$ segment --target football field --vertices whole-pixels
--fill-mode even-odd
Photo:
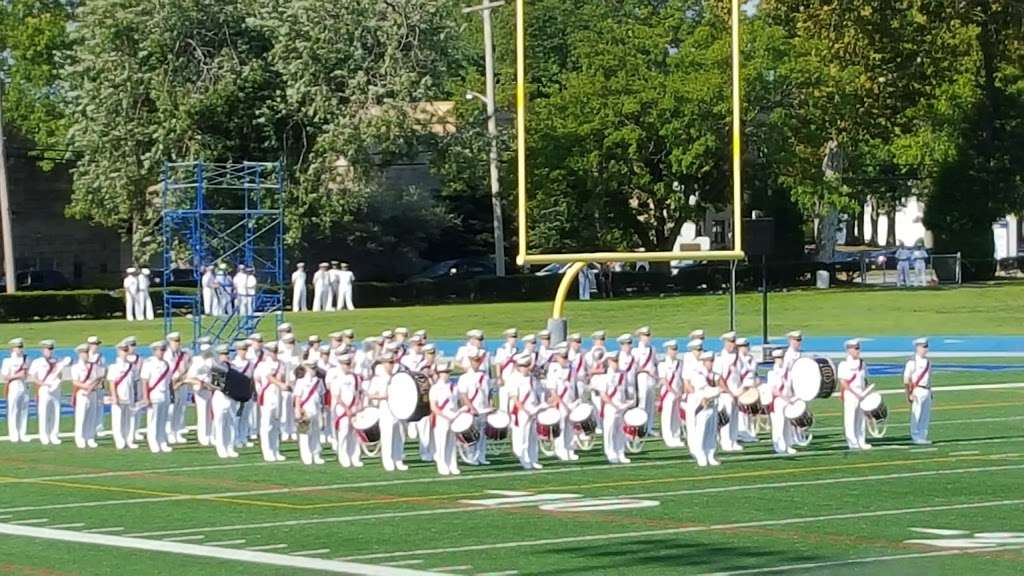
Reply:
[[[812,403],[816,418],[812,444],[795,457],[774,457],[764,435],[741,454],[722,454],[720,468],[698,468],[682,449],[667,449],[660,440],[650,440],[629,466],[608,466],[597,446],[571,464],[543,458],[544,470],[522,471],[503,445],[487,467],[462,466],[462,476],[442,478],[407,445],[408,473],[384,473],[376,459],[366,459],[364,469],[341,469],[328,448],[326,466],[301,466],[294,443],[285,444],[286,463],[263,464],[256,449],[245,449],[238,460],[218,460],[212,450],[191,444],[161,456],[144,451],[116,452],[106,437],[95,450],[77,450],[67,438],[60,447],[0,442],[0,574],[382,574],[622,574],[634,569],[649,574],[1020,574],[1024,559],[1024,386],[1024,371],[937,373],[931,447],[910,446],[908,439],[908,406],[900,393],[885,395],[891,413],[888,433],[870,451],[849,452],[842,438],[840,404],[837,397]],[[876,377],[878,387],[896,391],[898,377]]]

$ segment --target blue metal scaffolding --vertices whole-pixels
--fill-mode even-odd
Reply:
[[[231,342],[254,331],[263,319],[272,317],[276,325],[283,321],[285,263],[283,251],[283,235],[284,171],[281,163],[208,163],[200,162],[165,163],[162,176],[163,292],[165,333],[171,331],[175,318],[190,318],[194,340],[206,335],[216,342]],[[239,306],[231,305],[226,313],[208,316],[204,314],[202,278],[206,266],[228,268],[233,274],[238,264],[254,268],[257,287],[251,314],[239,314]],[[174,288],[175,270],[189,270],[195,283],[195,293]],[[225,281],[218,290],[221,297],[234,301],[235,294],[230,282]]]

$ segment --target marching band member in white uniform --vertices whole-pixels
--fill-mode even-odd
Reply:
[[[860,407],[860,403],[868,392],[867,375],[867,369],[861,355],[861,347],[859,339],[850,339],[845,344],[848,357],[837,366],[837,375],[840,381],[844,415],[844,432],[849,449],[870,449],[871,445],[866,442],[865,437],[866,417]]]
[[[791,384],[785,376],[784,357],[785,351],[780,348],[772,350],[773,366],[769,371],[767,377],[767,385],[771,387],[772,393],[772,404],[770,408],[771,430],[773,448],[776,454],[795,454],[793,426],[785,416],[784,411],[793,399],[793,393]]]
[[[705,400],[705,389],[716,388],[716,376],[713,371],[714,355],[709,350],[699,354],[700,364],[684,376],[686,400],[686,415],[688,426],[687,444],[691,453],[700,467],[711,465],[716,466],[721,463],[715,458],[717,429],[717,399]]]
[[[186,443],[185,431],[185,420],[188,403],[188,387],[184,385],[191,362],[191,354],[181,346],[181,336],[179,332],[171,332],[166,335],[167,349],[165,355],[167,361],[171,367],[170,380],[172,387],[169,398],[166,437],[170,444]]]
[[[931,443],[928,439],[928,431],[932,398],[932,394],[930,378],[931,366],[927,357],[929,348],[929,343],[926,337],[914,340],[915,352],[915,357],[906,363],[903,378],[908,400],[911,405],[910,431],[912,441],[916,444],[926,445]]]
[[[95,375],[96,369],[94,364],[89,362],[88,347],[83,344],[75,348],[78,358],[77,362],[72,365],[70,372],[73,386],[72,401],[75,422],[74,429],[74,435],[75,443],[78,448],[95,448],[96,427],[92,425],[91,411],[91,405],[93,401],[93,389],[99,378]]]
[[[213,267],[208,265],[203,267],[203,273],[201,277],[202,300],[203,314],[210,316],[214,314],[216,293],[216,279]]]
[[[325,462],[321,456],[320,427],[320,413],[322,406],[322,397],[323,393],[320,380],[316,375],[317,362],[307,358],[296,371],[296,378],[294,386],[293,405],[286,408],[294,412],[294,422],[306,421],[305,432],[302,427],[298,427],[298,442],[301,461],[306,465],[321,464]]]
[[[394,372],[395,361],[393,352],[383,352],[379,358],[370,385],[370,398],[378,400],[380,408],[381,458],[383,467],[387,471],[404,471],[409,468],[404,462],[405,423],[395,418],[390,409],[387,400],[387,391]]]
[[[546,373],[547,367],[552,358],[554,350],[551,344],[551,334],[549,330],[545,329],[537,332],[537,338],[538,342],[537,349],[537,362],[535,368],[538,372],[542,374]]]
[[[108,367],[106,377],[110,387],[109,391],[111,399],[111,429],[116,449],[137,448],[132,432],[137,388],[136,375],[133,364],[128,357],[130,347],[127,341],[123,340],[116,345],[117,353],[115,361]]]
[[[735,344],[736,332],[728,332],[720,336],[724,346],[721,353],[715,358],[714,369],[719,387],[722,393],[719,398],[719,409],[725,411],[729,417],[728,424],[718,427],[721,447],[724,452],[738,452],[744,449],[738,442],[739,406],[738,397],[741,391],[740,366],[740,359]]]
[[[637,389],[640,407],[646,411],[648,415],[647,430],[649,435],[653,432],[656,412],[657,383],[658,385],[656,349],[651,345],[651,329],[647,326],[637,329],[638,344],[632,351],[634,359]]]
[[[468,410],[468,407],[459,408],[457,390],[447,381],[451,370],[447,362],[439,362],[435,369],[437,376],[428,393],[431,411],[431,415],[426,419],[430,421],[431,430],[434,440],[434,460],[438,473],[443,476],[460,474],[455,436],[451,429],[452,420],[463,411]]]
[[[217,453],[220,458],[237,458],[239,455],[235,449],[235,443],[236,425],[234,416],[237,410],[237,403],[228,396],[222,388],[213,388],[210,406],[212,414],[212,424],[211,441]],[[217,356],[216,363],[225,368],[230,365],[229,350],[228,345],[221,345],[216,348]]]
[[[355,310],[353,302],[353,290],[355,278],[354,274],[347,263],[343,262],[340,265],[340,270],[336,276],[338,281],[337,303],[336,310]]]
[[[665,358],[658,366],[658,376],[661,388],[657,405],[657,409],[661,414],[660,426],[663,439],[667,447],[683,447],[686,443],[680,438],[681,427],[680,410],[683,386],[682,377],[682,364],[678,357],[678,345],[676,340],[670,340],[664,343],[665,353]]]
[[[749,342],[747,338],[736,338],[737,352],[739,356],[740,384],[741,389],[758,388],[757,367],[757,361],[750,352]],[[758,441],[756,422],[755,418],[747,412],[739,411],[738,436],[740,441],[753,442]]]
[[[792,331],[787,334],[789,344],[785,352],[783,358],[783,377],[789,386],[790,373],[794,364],[802,355],[801,349],[803,337],[801,331]]]
[[[235,448],[248,447],[253,447],[254,444],[251,439],[251,434],[256,432],[256,428],[251,425],[254,420],[256,399],[255,394],[251,399],[242,403],[235,424]],[[255,362],[248,357],[249,343],[246,339],[234,342],[233,346],[235,353],[231,361],[231,366],[248,378],[252,379],[255,366]]]
[[[296,264],[296,270],[291,274],[292,296],[292,312],[307,311],[307,275],[305,269],[305,265],[302,261]]]
[[[403,355],[400,362],[402,366],[411,371],[419,371],[423,358],[423,342],[422,337],[415,335],[409,339],[410,346]]]
[[[154,453],[165,452],[171,452],[173,448],[168,444],[167,425],[169,406],[169,396],[171,392],[171,379],[172,367],[164,358],[167,347],[166,342],[160,341],[151,344],[152,356],[145,361],[140,374],[145,394],[145,403],[147,407],[147,441],[150,451]]]
[[[92,393],[92,400],[89,413],[90,425],[96,429],[98,435],[103,429],[103,408],[105,392],[102,381],[105,376],[106,364],[100,352],[101,339],[97,336],[89,336],[86,341],[88,352],[88,360],[94,367],[92,375],[97,381]]]
[[[599,414],[602,403],[601,399],[604,383],[602,378],[597,378],[600,382],[595,385],[595,379],[606,371],[605,357],[607,356],[606,341],[606,331],[596,331],[591,336],[591,347],[585,354],[586,374],[591,401],[595,409]],[[597,418],[597,433],[603,433],[603,423],[601,418]]]
[[[49,444],[58,445],[62,443],[59,437],[61,400],[62,369],[70,363],[70,358],[60,362],[52,355],[56,344],[54,340],[43,340],[40,344],[42,351],[42,357],[35,359],[30,366],[29,375],[37,386],[37,410],[39,430],[39,440],[44,445]]]
[[[211,445],[213,411],[210,402],[212,398],[211,379],[211,371],[213,359],[211,344],[201,344],[199,348],[199,354],[193,357],[190,362],[184,380],[190,386],[182,386],[176,394],[182,395],[190,387],[195,404],[196,418],[196,433],[198,442],[202,447]]]
[[[518,354],[518,329],[510,328],[504,331],[505,343],[494,352],[494,371],[498,389],[499,411],[509,412],[509,396],[508,379],[516,373],[515,358]]]
[[[136,320],[143,320],[141,319],[152,320],[155,318],[152,300],[149,290],[151,283],[151,271],[147,268],[142,268],[138,277],[138,286],[136,312]]]
[[[692,370],[696,369],[700,364],[699,356],[703,349],[703,345],[705,338],[705,331],[701,329],[691,331],[687,347],[688,353],[683,356],[682,361],[682,374],[684,378]]]
[[[529,356],[531,359],[531,369],[536,369],[539,359],[539,352],[537,347],[535,334],[526,334],[520,339],[524,350],[519,354]]]
[[[360,376],[360,378],[368,381],[372,376],[372,368],[376,353],[375,350],[377,341],[377,337],[368,337],[363,340],[361,349],[355,352],[353,360],[353,367],[354,373]]]
[[[328,372],[327,379],[331,391],[333,419],[332,423],[336,438],[335,444],[339,464],[345,468],[363,466],[358,435],[352,423],[353,419],[363,407],[363,395],[360,383],[360,377],[354,373],[352,367],[354,360],[353,355],[341,355],[338,359],[338,365]],[[368,405],[377,406],[377,400],[371,400]]]
[[[486,417],[490,410],[490,380],[485,369],[486,354],[481,350],[477,350],[475,355],[470,354],[470,369],[461,375],[457,382],[457,386],[460,399],[460,405],[468,408],[475,416],[475,425],[480,435],[475,445],[475,456],[469,464],[474,465],[485,465],[490,463],[486,460]]]
[[[554,449],[557,459],[564,461],[574,461],[579,459],[574,450],[573,445],[575,434],[575,426],[569,417],[570,413],[578,404],[573,376],[568,357],[568,347],[563,344],[556,348],[552,353],[551,360],[548,364],[545,382],[548,395],[560,412],[559,429],[559,434],[554,440]]]
[[[600,384],[601,401],[600,418],[602,422],[603,434],[603,447],[606,458],[610,464],[626,464],[632,461],[625,456],[624,412],[629,408],[630,391],[629,387],[628,372],[621,370],[620,363],[623,355],[611,353],[604,358],[605,368],[604,373],[594,379]]]
[[[512,450],[519,460],[523,469],[539,469],[543,467],[538,461],[538,453],[539,445],[535,418],[537,414],[546,404],[540,399],[543,392],[532,373],[534,358],[531,354],[524,353],[517,356],[515,360],[517,370],[506,384],[509,388],[509,396],[512,407],[510,412],[511,420]]]
[[[29,363],[24,351],[24,339],[16,338],[9,341],[11,348],[11,355],[0,364],[0,373],[6,385],[7,415],[7,423],[11,443],[28,442],[27,433],[27,426],[29,399],[29,391],[26,382],[28,373]]]
[[[477,350],[485,350],[484,337],[484,332],[478,329],[474,329],[466,332],[467,342],[457,350],[455,357],[455,363],[459,365],[463,371],[469,370],[469,359],[471,355],[476,353]]]
[[[331,281],[329,268],[329,264],[325,262],[321,262],[318,266],[318,270],[314,273],[312,282],[314,289],[314,295],[312,309],[314,311],[325,311],[331,309],[328,300],[330,292],[330,283]]]
[[[583,402],[589,401],[588,395],[585,394],[585,390],[587,378],[586,373],[586,361],[585,354],[582,348],[582,336],[578,333],[572,333],[567,336],[568,348],[568,357],[572,378],[575,388],[574,392],[578,401]]]
[[[259,432],[262,454],[265,462],[283,461],[287,458],[280,453],[280,411],[282,407],[282,398],[281,391],[286,386],[285,381],[284,366],[277,360],[277,342],[270,342],[263,346],[261,362],[255,367],[253,377],[257,395],[257,401],[259,412]]]
[[[144,316],[144,312],[137,315],[137,307],[139,284],[138,270],[134,267],[130,267],[125,270],[125,276],[122,284],[124,292],[125,306],[125,319],[130,322],[137,320],[142,320]]]
[[[337,311],[336,300],[340,290],[340,276],[339,261],[332,259],[330,268],[328,272],[328,281],[327,304],[325,310],[330,311]]]

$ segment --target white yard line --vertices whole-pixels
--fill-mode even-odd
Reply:
[[[240,539],[236,540],[232,540],[215,542],[211,542],[203,543],[207,546],[222,546],[242,544],[246,543],[246,539]]]
[[[450,566],[440,567],[432,569],[441,572],[450,572],[471,570],[473,566],[469,565],[459,565],[457,566]]]
[[[4,484],[27,483],[42,481],[69,480],[76,479],[143,475],[150,474],[172,473],[209,470],[216,470],[247,467],[264,466],[278,466],[283,464],[275,463],[271,464],[261,461],[255,462],[214,465],[168,468],[112,471],[107,472],[87,473],[12,479],[0,479],[0,485]]]
[[[973,451],[968,451],[952,452],[951,451],[950,456],[959,456],[970,455],[979,454],[980,452],[975,450]]]
[[[1002,384],[986,384],[968,385],[946,386],[937,386],[933,387],[933,392],[941,393],[942,392],[967,391],[981,390],[1008,389],[1024,388],[1024,383],[1006,383]],[[893,389],[877,390],[881,395],[897,395],[895,394],[906,395],[905,389],[900,388],[898,389]],[[1020,367],[1024,371],[1024,364]]]
[[[381,563],[381,565],[390,566],[401,566],[410,565],[421,564],[425,561],[421,559],[413,559],[411,560],[407,560],[388,562]]]
[[[509,570],[511,571],[491,572],[477,574],[473,576],[514,576],[520,573],[514,570]]]
[[[81,531],[84,533],[106,533],[119,532],[124,531],[124,527],[110,527],[106,528],[98,528]]]
[[[47,518],[36,518],[34,519],[30,519],[14,521],[8,523],[18,525],[23,525],[38,524],[47,522],[50,520]]]
[[[97,438],[105,438],[112,437],[112,432],[109,430],[103,430],[97,434]],[[58,437],[62,439],[70,439],[74,438],[74,432],[63,432],[58,434]],[[28,435],[24,438],[31,442],[39,439],[38,433],[33,435]],[[0,437],[0,443],[9,442],[8,436]],[[186,426],[186,431],[189,432],[193,431],[197,428],[194,426]],[[73,416],[65,416],[63,417],[73,421]]]
[[[192,535],[190,536],[182,536],[167,538],[163,540],[169,542],[186,541],[195,541],[204,539],[206,537],[203,535]]]
[[[0,520],[5,519],[11,518],[14,515],[8,514],[3,514],[5,515],[0,515]]]
[[[302,551],[296,552],[292,552],[288,554],[296,556],[308,556],[324,554],[330,552],[330,549],[317,549],[315,550]]]
[[[413,511],[393,512],[280,521],[240,525],[194,528],[129,534],[136,537],[155,537],[202,532],[234,531],[291,526],[302,526],[331,523],[406,518],[410,517],[455,514],[531,506],[536,504],[527,502],[500,506],[466,506]],[[827,485],[835,483],[890,480],[933,475],[967,474],[1024,468],[1024,464],[965,468],[959,469],[866,476],[821,479],[815,480],[724,486],[710,488],[650,493],[600,496],[606,498],[635,498],[659,496],[672,496],[692,494],[739,491],[752,489],[765,491],[780,488],[814,485]]]
[[[792,525],[874,517],[881,517],[954,510],[990,508],[1004,506],[1024,506],[1024,499],[1015,499],[968,503],[962,504],[896,509],[803,517],[798,517],[740,523],[720,524],[653,530],[573,536],[569,537],[493,543],[477,545],[370,554],[345,557],[337,560],[361,560],[387,558],[395,558],[404,556],[440,554],[473,551],[527,547],[598,541],[631,539],[687,533],[760,527]]]
[[[283,548],[287,548],[288,544],[273,544],[271,545],[267,545],[251,547],[246,548],[246,550],[258,551],[265,550],[279,549]]]
[[[1020,420],[1024,420],[1024,416],[1012,416],[1010,417],[997,417],[969,419],[941,420],[934,420],[930,422],[930,426],[958,424],[969,424],[1012,421]],[[841,431],[845,429],[841,426],[831,426],[829,427],[813,427],[813,432],[822,432]],[[841,445],[845,446],[845,442]]]
[[[72,523],[68,524],[63,524],[53,525],[47,526],[47,528],[56,529],[79,528],[86,525],[85,523]]]
[[[110,536],[99,539],[83,533],[45,528],[18,526],[0,523],[0,534],[87,544],[94,546],[105,546],[217,559],[227,562],[244,562],[255,564],[278,566],[285,568],[301,568],[328,572],[366,576],[413,576],[432,573],[400,568],[362,564],[255,551],[213,547],[194,544],[139,539],[120,536]]]
[[[857,564],[863,564],[886,561],[971,554],[988,553],[1009,550],[1016,550],[1024,548],[1024,546],[1007,546],[1003,547],[974,549],[945,550],[933,552],[915,553],[898,555],[880,556],[834,561],[785,565],[761,568],[723,572],[709,573],[702,576],[733,576],[802,570]]]

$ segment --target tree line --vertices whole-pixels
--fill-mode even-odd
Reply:
[[[21,0],[4,4],[0,16],[5,123],[41,149],[64,151],[75,175],[68,215],[119,230],[142,257],[155,246],[159,211],[156,184],[164,160],[283,160],[288,168],[287,239],[295,254],[327,249],[375,270],[371,275],[398,277],[423,260],[490,252],[492,243],[484,109],[464,94],[484,87],[480,16],[462,13],[463,2],[452,0]],[[783,231],[780,242],[792,256],[802,251],[805,237],[833,238],[842,216],[855,220],[865,204],[890,215],[912,194],[924,199],[937,250],[991,258],[991,222],[1024,206],[1019,159],[1024,128],[1024,5],[1013,0],[762,0],[747,5],[742,23],[745,204],[774,216]],[[683,223],[730,201],[729,3],[724,0],[528,0],[527,6],[529,102],[528,133],[531,245],[548,250],[671,249]],[[506,121],[514,111],[514,8],[510,4],[494,11],[499,116]],[[500,139],[506,223],[514,222],[515,159],[513,125],[503,120]],[[427,131],[408,110],[415,102],[454,101],[455,131]],[[438,192],[395,184],[385,177],[389,165],[424,162],[437,182]],[[886,244],[889,238],[865,238],[858,224],[847,231],[861,241]]]

